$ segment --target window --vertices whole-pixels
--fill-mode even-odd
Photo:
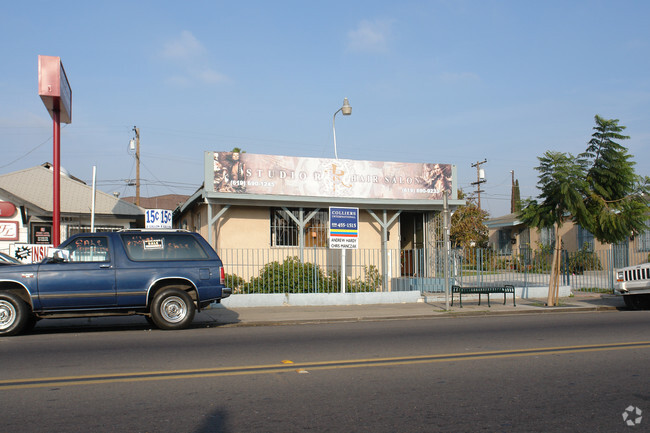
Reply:
[[[188,260],[200,260],[209,258],[207,254],[198,242],[192,235],[182,234],[150,234],[125,234],[121,235],[122,241],[125,247],[127,254],[131,260],[138,261]]]
[[[294,247],[299,246],[300,240],[300,232],[298,224],[294,219],[300,221],[300,209],[294,208],[288,208],[288,212],[280,208],[272,208],[270,218],[270,227],[271,245],[281,247]],[[329,218],[328,211],[324,210],[318,210],[304,225],[304,241],[306,247],[327,247],[328,237],[328,226]],[[303,218],[306,219],[315,209],[302,209]]]
[[[583,250],[585,247],[587,251],[594,252],[594,237],[592,233],[580,226],[578,226],[578,231],[577,235],[578,237],[577,241],[579,250]]]
[[[106,262],[110,261],[110,255],[108,247],[108,239],[105,237],[81,237],[65,246],[64,250],[68,251],[69,256],[68,261],[71,262]]]
[[[530,230],[529,228],[525,228],[520,232],[519,243],[519,247],[522,248],[530,248]]]
[[[638,235],[637,240],[638,250],[641,252],[646,252],[650,251],[650,229],[648,229]],[[648,221],[648,225],[650,225],[650,221]]]
[[[540,242],[539,240],[540,245],[548,247],[553,247],[555,242],[555,229],[554,227],[550,227],[548,228],[544,228],[540,229]]]
[[[511,241],[512,233],[511,229],[502,229],[498,231],[499,238],[498,236],[498,253],[501,254],[508,255],[512,253],[512,246]]]

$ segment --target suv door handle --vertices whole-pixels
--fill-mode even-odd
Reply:
[[[98,267],[103,268],[110,268],[113,267],[109,264],[102,264]]]

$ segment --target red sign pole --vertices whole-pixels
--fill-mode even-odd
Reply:
[[[53,216],[52,243],[55,248],[60,244],[60,115],[59,102],[57,99],[54,103],[53,116]]]
[[[55,248],[60,244],[60,193],[60,122],[71,124],[71,115],[72,93],[65,71],[59,57],[38,55],[39,94],[53,120],[53,197],[52,220],[52,243]]]

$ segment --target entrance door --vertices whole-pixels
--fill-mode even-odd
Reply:
[[[400,243],[401,265],[401,276],[416,276],[420,277],[424,275],[423,271],[425,263],[424,256],[424,217],[423,213],[413,212],[402,212],[400,215]]]

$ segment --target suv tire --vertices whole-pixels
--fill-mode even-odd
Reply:
[[[151,318],[155,325],[161,329],[170,330],[184,329],[188,327],[194,318],[195,310],[195,305],[188,293],[181,289],[176,287],[171,287],[163,289],[155,295],[151,308]]]
[[[0,336],[9,336],[19,334],[25,327],[30,316],[29,307],[21,298],[14,294],[9,292],[0,292]]]
[[[625,304],[628,308],[635,310],[644,310],[650,308],[650,295],[640,294],[635,295],[625,295],[623,296]]]

